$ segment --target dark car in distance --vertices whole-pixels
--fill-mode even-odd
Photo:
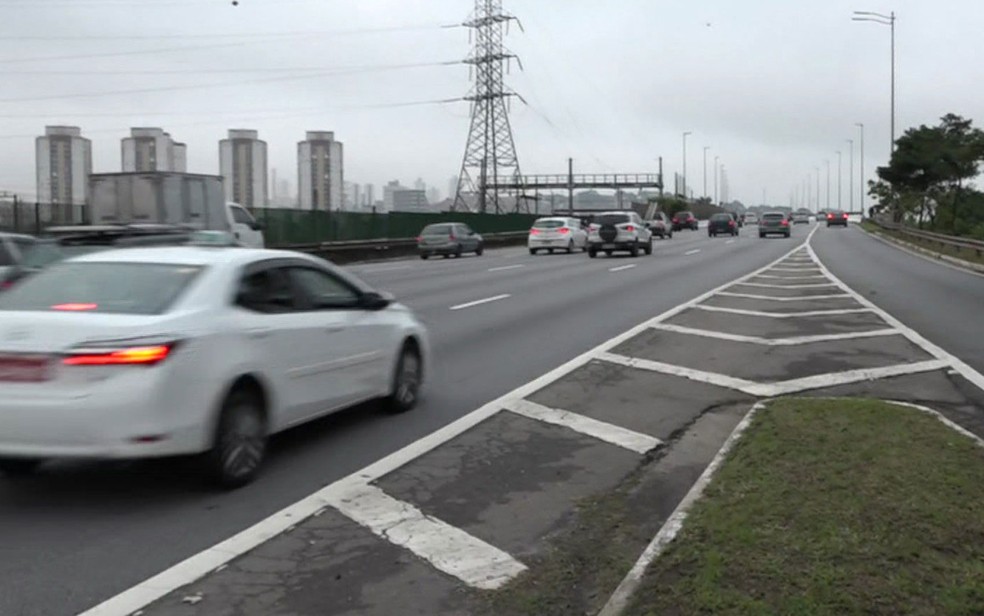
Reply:
[[[769,212],[762,215],[759,224],[759,237],[763,238],[768,235],[775,234],[782,235],[788,239],[791,235],[790,222],[785,213],[779,212]]]
[[[826,222],[827,227],[834,226],[841,226],[848,227],[848,213],[839,210],[827,211]]]
[[[686,211],[681,211],[674,215],[672,219],[672,230],[677,231],[685,229],[688,229],[696,231],[699,227],[699,222],[692,212]]]
[[[734,215],[727,213],[719,213],[711,216],[708,223],[708,237],[715,237],[722,234],[726,235],[735,236],[739,235],[738,223],[735,219]]]

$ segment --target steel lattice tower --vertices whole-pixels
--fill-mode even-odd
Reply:
[[[474,31],[474,50],[465,62],[473,67],[474,86],[466,99],[471,102],[471,123],[452,211],[470,210],[502,212],[497,184],[503,180],[516,181],[520,175],[519,164],[509,120],[506,99],[515,95],[504,87],[504,75],[509,62],[517,56],[508,52],[503,45],[504,32],[516,17],[503,12],[502,0],[475,0],[475,9],[471,19],[464,24]]]

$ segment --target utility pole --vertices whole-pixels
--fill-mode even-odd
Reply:
[[[864,162],[864,123],[856,123],[856,125],[860,130],[860,195],[859,208],[861,211],[862,216],[864,216],[865,209],[864,205],[865,187]]]
[[[490,203],[496,213],[501,213],[498,184],[500,179],[518,180],[521,174],[505,99],[517,95],[506,88],[504,78],[508,66],[516,56],[508,51],[503,44],[504,33],[509,23],[518,19],[503,11],[502,0],[475,0],[474,14],[463,25],[474,31],[474,47],[470,56],[463,61],[472,68],[474,83],[471,91],[465,98],[471,105],[471,123],[452,211],[469,210],[476,206],[466,197],[477,198],[477,210],[486,212]]]
[[[816,200],[816,207],[815,211],[819,213],[820,205],[820,168],[815,166],[816,176],[816,194],[815,192]]]
[[[659,162],[659,191],[660,197],[663,197],[664,192],[663,169],[663,159],[661,155],[658,160]]]
[[[714,159],[714,204],[716,205],[718,202],[718,166],[719,156],[715,156]]]
[[[837,198],[838,210],[842,210],[842,152],[837,150],[838,162],[838,172],[837,176],[838,180],[838,193]]]
[[[849,197],[850,211],[854,213],[854,194],[853,190],[854,180],[854,139],[847,139],[847,141],[850,145],[850,149],[849,166],[850,170],[849,177]]]
[[[704,146],[703,151],[703,192],[702,196],[705,200],[708,196],[707,187],[707,153],[710,148],[709,146]]]
[[[825,159],[826,169],[826,207],[829,212],[831,204],[830,193],[830,159]]]

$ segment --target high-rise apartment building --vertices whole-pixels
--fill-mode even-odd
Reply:
[[[254,130],[232,129],[228,131],[228,138],[220,141],[220,173],[224,179],[226,199],[250,208],[265,207],[269,204],[267,161],[267,143],[258,138],[258,132]]]
[[[333,131],[307,131],[305,140],[298,143],[298,179],[299,205],[301,209],[330,211],[344,209],[343,143],[335,140]]]
[[[160,128],[150,127],[133,127],[130,136],[122,140],[122,172],[187,172],[187,160],[186,145],[173,140],[170,134]]]
[[[37,198],[38,202],[75,206],[79,207],[57,208],[59,221],[68,222],[82,222],[81,207],[86,203],[88,194],[88,178],[92,171],[91,140],[81,137],[81,128],[69,126],[46,126],[45,135],[36,139],[36,176]]]

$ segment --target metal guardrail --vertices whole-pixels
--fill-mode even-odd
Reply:
[[[905,225],[875,218],[873,222],[883,228],[910,237],[937,244],[943,247],[953,248],[957,251],[966,250],[975,252],[978,257],[984,254],[984,241],[932,232],[912,228]]]

